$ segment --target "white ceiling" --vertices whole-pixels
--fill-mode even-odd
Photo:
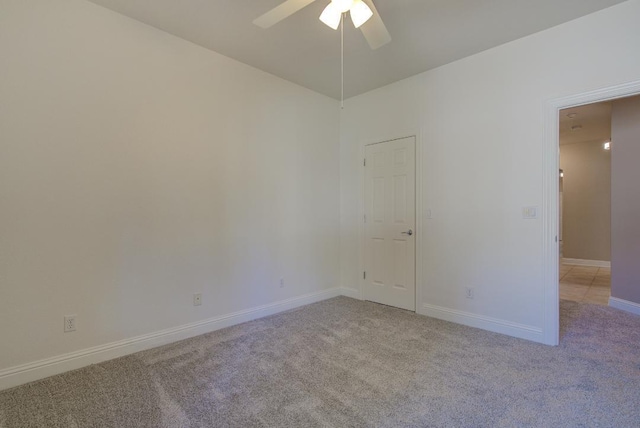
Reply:
[[[612,102],[601,102],[563,110],[560,113],[560,145],[592,141],[609,141],[611,137],[611,120]],[[572,118],[568,115],[576,115]]]
[[[353,28],[350,20],[345,20],[345,98],[351,97],[496,46],[551,27],[624,1],[620,0],[375,0],[375,4],[393,39],[391,43],[375,51],[371,51],[360,31]],[[325,26],[317,19],[329,0],[318,0],[270,29],[264,30],[251,23],[255,19],[284,0],[88,0],[177,36],[333,98],[340,98],[340,33]]]

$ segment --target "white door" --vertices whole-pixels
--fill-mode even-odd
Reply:
[[[365,270],[364,276],[365,284],[364,296],[366,300],[415,311],[415,147],[415,137],[400,139],[366,146],[365,153]]]

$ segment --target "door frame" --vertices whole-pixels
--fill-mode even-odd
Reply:
[[[365,206],[365,169],[363,163],[365,155],[366,146],[388,142],[406,138],[414,138],[415,150],[415,241],[415,270],[414,274],[415,280],[415,313],[424,314],[422,302],[423,268],[423,238],[424,234],[423,223],[423,165],[422,160],[423,156],[421,132],[414,130],[405,133],[401,133],[375,138],[361,140],[359,146],[359,163],[358,168],[360,185],[358,201],[358,238],[359,242],[358,251],[359,280],[358,287],[358,299],[364,300],[365,281],[362,274],[365,270],[365,257],[366,233],[364,220]]]
[[[550,345],[559,345],[559,243],[556,239],[559,232],[558,218],[559,214],[559,182],[558,178],[559,162],[559,116],[560,110],[605,101],[610,101],[631,96],[640,95],[640,80],[608,87],[596,89],[554,99],[547,101],[545,108],[545,117],[543,155],[543,246],[543,289],[544,293],[543,308],[543,343]]]

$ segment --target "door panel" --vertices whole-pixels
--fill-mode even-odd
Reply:
[[[394,251],[394,271],[393,278],[394,280],[393,287],[405,290],[407,288],[406,284],[407,272],[407,261],[408,253],[407,248],[408,244],[406,240],[401,240],[395,239],[393,251]]]
[[[385,244],[384,239],[378,239],[374,238],[371,242],[372,248],[372,262],[373,262],[371,271],[372,271],[371,281],[373,285],[380,286],[385,286],[385,272],[384,268],[385,258]]]
[[[374,178],[373,181],[374,192],[373,195],[373,221],[377,223],[384,223],[385,201],[385,194],[384,189],[385,185],[383,176],[379,178]]]
[[[397,176],[397,175],[393,177],[394,190],[393,197],[394,195],[393,206],[393,222],[396,224],[407,224],[407,216],[406,218],[407,210],[407,179],[406,175]]]
[[[376,302],[415,311],[415,141],[414,137],[402,139],[366,146],[365,187],[365,270],[367,274],[365,280],[365,299]],[[410,229],[414,234],[409,234]]]

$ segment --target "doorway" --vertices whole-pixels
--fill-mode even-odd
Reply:
[[[559,145],[560,149],[559,200],[559,247],[560,251],[559,288],[560,299],[594,304],[607,305],[610,296],[611,286],[610,262],[611,258],[611,145],[612,101],[604,101],[561,110],[559,114]]]
[[[543,342],[550,345],[558,345],[560,336],[559,289],[560,268],[559,257],[559,183],[558,176],[560,168],[559,159],[559,114],[561,110],[573,107],[605,101],[611,101],[640,95],[640,81],[635,81],[618,85],[551,100],[547,103],[544,134],[544,168],[543,199],[544,203],[543,212],[543,277],[544,287],[543,310]],[[622,308],[624,305],[615,298],[611,296],[609,305]],[[613,284],[615,289],[615,277],[616,267],[614,254],[613,259]]]
[[[365,236],[364,249],[365,269],[363,273],[364,285],[364,299],[371,301],[412,311],[416,310],[416,152],[415,136],[368,145],[365,148],[365,173],[364,222]]]

